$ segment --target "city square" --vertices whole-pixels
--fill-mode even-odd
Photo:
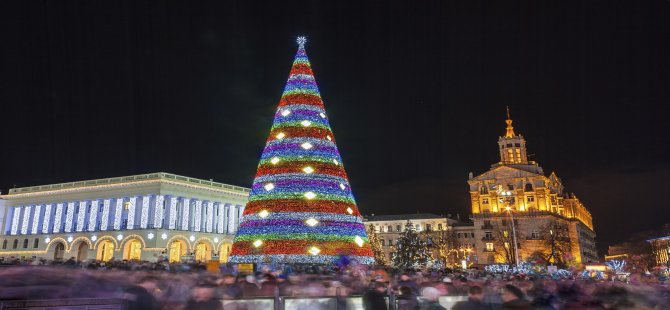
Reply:
[[[649,1],[603,5],[568,3],[362,3],[297,2],[288,4],[238,3],[79,2],[3,3],[0,11],[10,12],[4,82],[5,167],[0,182],[0,309],[665,309],[670,307],[670,211],[655,194],[668,186],[669,165],[664,146],[670,131],[663,112],[669,95],[670,2]],[[278,27],[269,21],[280,16],[291,17]]]

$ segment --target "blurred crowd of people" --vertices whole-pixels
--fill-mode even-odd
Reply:
[[[629,282],[572,278],[555,279],[509,274],[493,274],[478,270],[460,271],[403,271],[380,268],[373,269],[362,266],[337,267],[295,266],[262,266],[253,274],[240,274],[231,266],[222,265],[217,272],[208,271],[205,265],[197,263],[185,263],[114,261],[104,263],[95,261],[83,263],[71,259],[63,262],[35,261],[14,261],[0,269],[0,300],[87,298],[120,298],[128,301],[131,309],[224,309],[221,299],[237,299],[282,296],[316,297],[331,296],[339,305],[338,309],[348,309],[347,296],[361,296],[364,309],[387,309],[389,301],[394,303],[399,310],[446,309],[440,301],[443,296],[460,296],[461,301],[446,306],[456,310],[473,309],[670,309],[670,285],[636,277]],[[231,303],[227,308],[245,309]],[[304,309],[316,309],[312,306]]]

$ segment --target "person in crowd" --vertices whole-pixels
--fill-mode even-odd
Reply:
[[[484,292],[481,286],[470,286],[468,292],[468,299],[465,301],[460,301],[455,304],[452,308],[452,310],[490,310],[490,307],[484,303]]]
[[[243,294],[242,290],[237,283],[235,276],[231,274],[227,274],[223,276],[222,297],[225,299],[232,299],[241,298]]]
[[[216,286],[212,284],[208,283],[201,283],[192,289],[192,293],[191,297],[188,301],[184,310],[223,310],[223,305],[221,301],[215,298],[216,296]]]
[[[241,285],[242,293],[243,297],[253,297],[258,296],[259,291],[259,287],[256,283],[256,278],[252,275],[247,275],[244,279]]]
[[[127,288],[124,292],[123,297],[127,302],[128,307],[127,310],[157,310],[161,308],[155,296],[159,291],[158,287],[159,279],[152,276],[146,276],[139,280],[137,284]]]
[[[384,282],[374,281],[371,288],[363,295],[363,304],[365,310],[388,310],[387,304],[385,298],[386,294],[387,286]]]
[[[397,310],[416,310],[418,307],[418,300],[416,295],[409,287],[405,286],[399,286],[399,294],[396,298],[397,304]]]
[[[522,310],[528,309],[528,310],[532,309],[530,302],[524,299],[524,295],[523,291],[516,286],[509,284],[502,287],[501,296],[503,303],[502,305],[503,309]]]
[[[411,279],[408,273],[403,273],[400,275],[400,279],[398,282],[398,287],[402,286],[406,286],[408,287],[412,290],[414,294],[418,294],[419,292],[419,288],[416,282]]]
[[[447,310],[439,304],[440,291],[435,288],[431,287],[427,287],[421,290],[421,295],[424,299],[420,306],[420,310]]]

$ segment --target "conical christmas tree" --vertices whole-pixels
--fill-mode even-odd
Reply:
[[[374,260],[362,219],[356,206],[342,162],[304,46],[305,38],[301,36],[298,40],[299,47],[290,74],[277,110],[268,140],[263,151],[247,205],[244,211],[231,253],[230,262],[264,262],[318,264],[329,264],[335,262],[342,254],[363,264],[373,264]]]

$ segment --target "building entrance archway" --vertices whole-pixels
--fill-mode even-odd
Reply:
[[[103,240],[98,246],[97,250],[96,259],[101,261],[106,262],[110,261],[113,257],[115,247],[113,242],[109,240]]]
[[[185,242],[182,240],[176,240],[172,242],[171,242],[168,249],[168,258],[170,263],[177,263],[181,261],[181,257],[185,255],[187,250],[187,246]]]
[[[58,242],[55,246],[54,255],[54,260],[59,261],[57,260],[62,260],[65,252],[65,246],[62,242]]]
[[[219,252],[219,259],[220,263],[227,263],[228,261],[228,257],[229,257],[232,245],[229,243],[226,243],[222,244],[220,249]]]
[[[77,250],[77,258],[76,256],[77,261],[84,261],[88,259],[88,244],[81,242],[78,247]]]
[[[211,260],[211,248],[209,244],[204,242],[201,242],[195,245],[195,260],[201,262],[205,262]]]
[[[128,241],[124,247],[124,253],[123,258],[127,260],[141,260],[142,250],[142,242],[136,239],[132,239]]]

